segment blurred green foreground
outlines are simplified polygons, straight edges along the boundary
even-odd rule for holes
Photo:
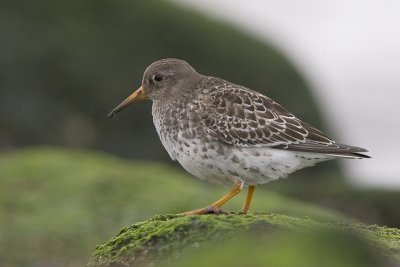
[[[33,148],[13,152],[0,154],[0,252],[1,266],[9,267],[20,266],[81,266],[87,263],[96,245],[101,244],[118,233],[121,228],[152,217],[156,214],[172,214],[205,206],[224,194],[228,189],[217,186],[211,186],[188,175],[181,170],[160,163],[131,161],[100,153],[75,150],[48,148]],[[252,208],[256,211],[265,211],[289,215],[301,218],[308,216],[320,221],[349,221],[345,217],[337,213],[281,196],[266,190],[257,190]],[[241,194],[224,208],[230,211],[239,211],[246,194]]]

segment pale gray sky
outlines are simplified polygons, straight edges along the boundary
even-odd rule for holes
[[[362,186],[400,187],[400,146],[398,141],[400,134],[400,105],[399,101],[400,93],[400,0],[355,0],[351,1],[339,0],[251,0],[247,1],[237,0],[173,0],[196,9],[208,15],[227,22],[259,38],[274,44],[281,49],[308,81],[325,112],[325,116],[331,123],[331,135],[336,136],[338,141],[368,148],[373,159],[365,160],[347,160],[343,162],[348,175],[355,184]]]

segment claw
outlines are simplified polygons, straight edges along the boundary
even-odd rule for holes
[[[220,208],[212,205],[206,207],[205,208],[199,209],[194,210],[185,212],[180,214],[181,215],[197,215],[214,214],[218,215],[223,214],[227,214],[227,212]]]

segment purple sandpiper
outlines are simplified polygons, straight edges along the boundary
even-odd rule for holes
[[[363,148],[337,143],[319,130],[297,118],[279,104],[266,96],[243,86],[237,85],[219,78],[201,75],[185,61],[171,58],[153,62],[145,71],[141,87],[132,94],[113,110],[108,116],[110,118],[130,104],[145,99],[152,99],[152,112],[154,124],[163,145],[172,159],[178,161],[184,169],[197,178],[210,182],[234,187],[229,193],[209,206],[183,213],[187,215],[213,213],[219,213],[221,206],[241,191],[244,186],[248,187],[248,194],[242,210],[244,213],[248,212],[254,191],[256,185],[267,183],[284,177],[293,172],[320,162],[338,158],[370,158],[362,152],[369,152]]]

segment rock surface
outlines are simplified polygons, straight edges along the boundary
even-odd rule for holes
[[[157,266],[166,264],[172,266],[184,266],[188,264],[195,266],[200,262],[209,266],[228,266],[235,263],[239,266],[251,262],[253,266],[260,266],[267,261],[273,262],[277,266],[281,264],[287,265],[308,266],[325,262],[325,266],[377,266],[386,266],[398,261],[400,257],[400,229],[359,224],[326,222],[316,221],[309,218],[298,218],[268,213],[255,213],[247,214],[233,213],[225,215],[182,216],[174,215],[159,215],[147,221],[137,223],[129,227],[124,228],[116,237],[109,240],[106,244],[98,246],[91,259],[89,266]],[[245,257],[238,255],[248,255],[262,249],[259,253],[239,264]]]

